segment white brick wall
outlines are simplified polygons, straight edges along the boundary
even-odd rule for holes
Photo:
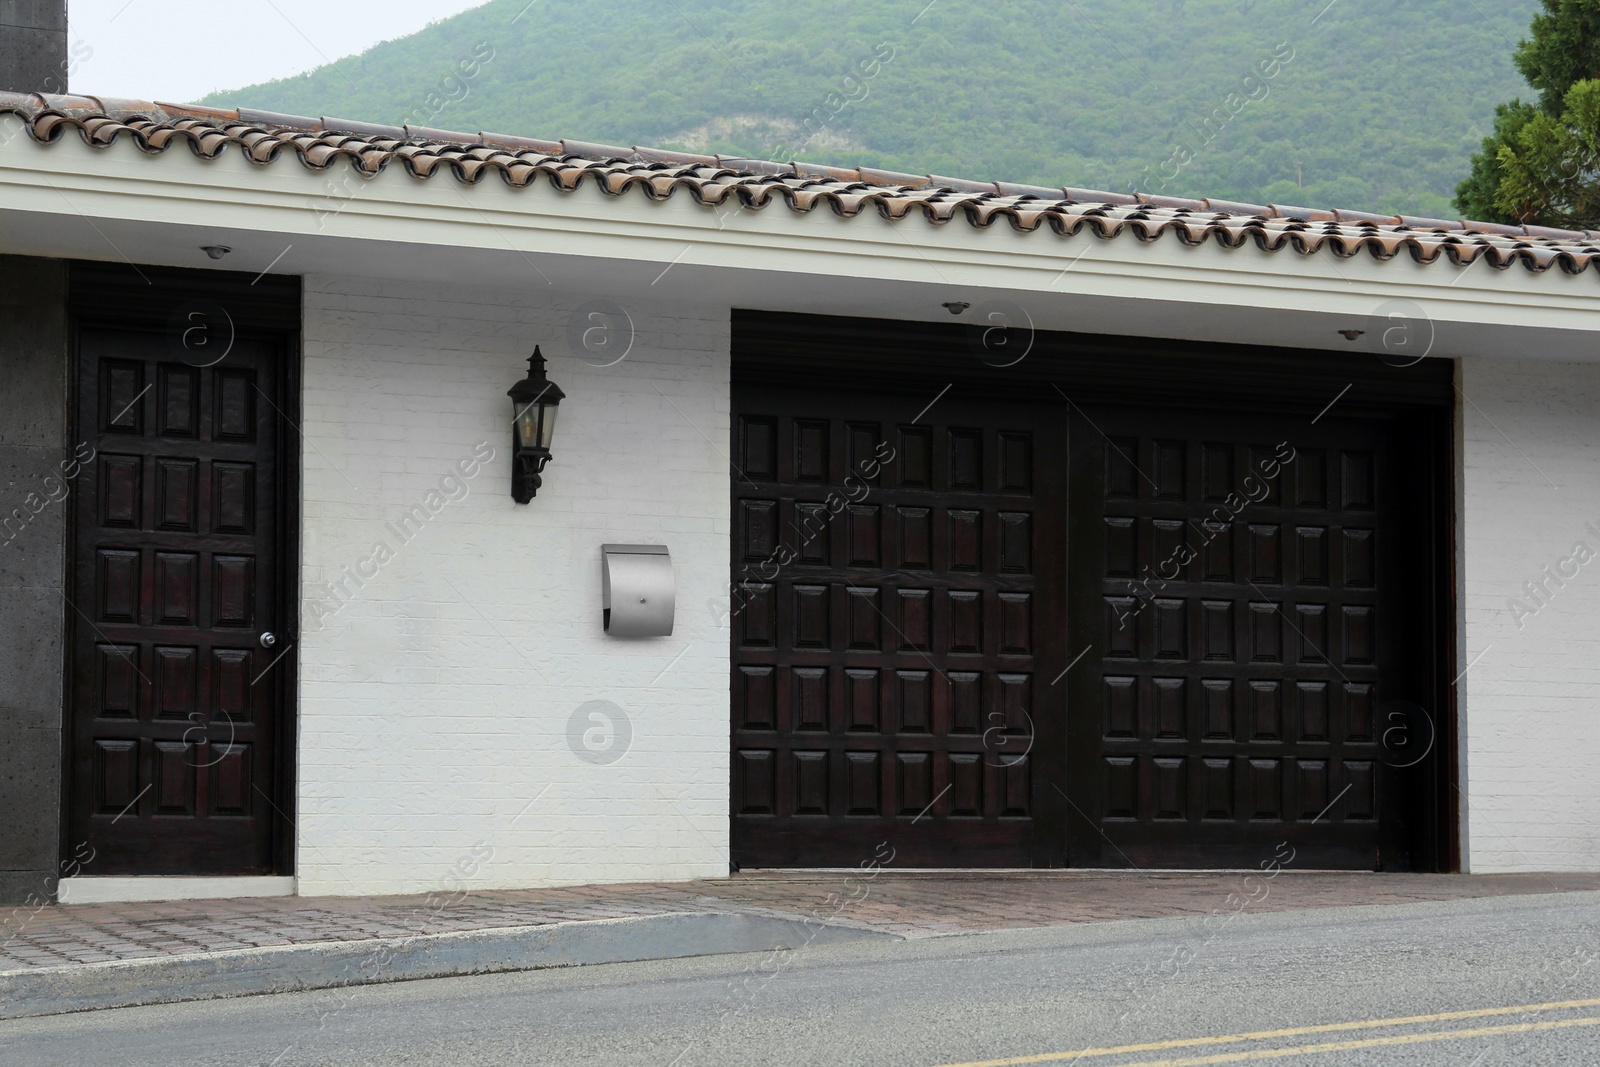
[[[1468,866],[1475,872],[1519,870],[1600,870],[1600,533],[1600,426],[1600,365],[1468,359],[1463,362],[1463,605],[1465,622],[1463,666],[1482,654],[1461,681]],[[1543,581],[1551,595],[1540,594],[1543,606],[1527,598],[1523,583]],[[1597,557],[1582,566],[1572,556],[1579,540]],[[1522,600],[1534,613],[1514,611],[1511,598]],[[1559,586],[1543,574],[1546,565],[1565,585]]]
[[[637,332],[627,359],[602,369],[568,351],[568,325],[583,300],[543,294],[314,276],[305,278],[303,581],[297,861],[302,894],[344,894],[701,877],[727,872],[728,640],[705,596],[727,582],[729,312],[624,300]],[[678,584],[677,626],[671,638],[627,642],[606,637],[600,627],[599,545],[605,542],[665,543],[671,548]],[[509,498],[509,386],[522,376],[535,341],[550,360],[549,374],[566,390],[543,488],[530,506]],[[609,766],[584,762],[568,747],[568,719],[579,704],[611,700],[631,718],[632,747]],[[438,509],[413,539],[404,543],[392,527],[413,505]],[[486,441],[495,455],[468,480],[458,466]],[[344,579],[346,594],[336,597],[325,583]]]

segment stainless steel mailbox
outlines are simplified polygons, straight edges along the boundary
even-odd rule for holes
[[[670,636],[673,630],[675,605],[675,582],[671,558],[667,547],[662,545],[603,544],[602,551],[603,618],[605,631],[612,636],[627,637]]]

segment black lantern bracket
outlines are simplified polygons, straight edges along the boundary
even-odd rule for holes
[[[514,458],[512,496],[517,504],[528,504],[537,494],[538,489],[542,487],[542,472],[551,457],[547,450],[536,449],[519,452]]]

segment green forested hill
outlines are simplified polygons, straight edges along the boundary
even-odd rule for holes
[[[497,0],[300,77],[216,94],[205,103],[451,129],[690,149],[984,179],[1451,216],[1450,199],[1501,100],[1531,95],[1511,65],[1512,46],[1524,36],[1537,0],[1154,0],[616,0]]]

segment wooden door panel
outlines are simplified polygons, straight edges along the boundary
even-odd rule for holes
[[[75,486],[69,836],[95,849],[94,875],[273,873],[274,821],[271,797],[281,679],[269,669],[278,653],[259,644],[262,632],[279,631],[280,581],[287,577],[279,556],[277,472],[280,346],[271,340],[237,337],[224,361],[205,367],[162,332],[85,324],[79,328],[79,427],[97,454]]]
[[[745,866],[856,865],[888,841],[899,864],[959,866],[1060,865],[1065,855],[1057,805],[1042,791],[1062,776],[1062,692],[1037,682],[1042,657],[1058,659],[1062,631],[1038,620],[1062,617],[1064,464],[1039,470],[1040,458],[1065,448],[1057,426],[1026,405],[942,402],[913,422],[927,398],[821,395],[740,387],[736,392],[733,557],[733,834],[736,860]]]
[[[1400,548],[1408,513],[1396,426],[1383,420],[1310,420],[1106,409],[1079,414],[1073,426],[1071,613],[1075,638],[1090,654],[1071,687],[1072,857],[1073,865],[1255,867],[1286,840],[1297,849],[1299,866],[1372,868],[1405,864],[1405,803],[1399,773],[1383,764],[1374,731],[1375,706],[1388,699],[1425,699],[1429,678],[1405,653],[1407,628],[1422,630],[1429,609],[1416,592]]]

